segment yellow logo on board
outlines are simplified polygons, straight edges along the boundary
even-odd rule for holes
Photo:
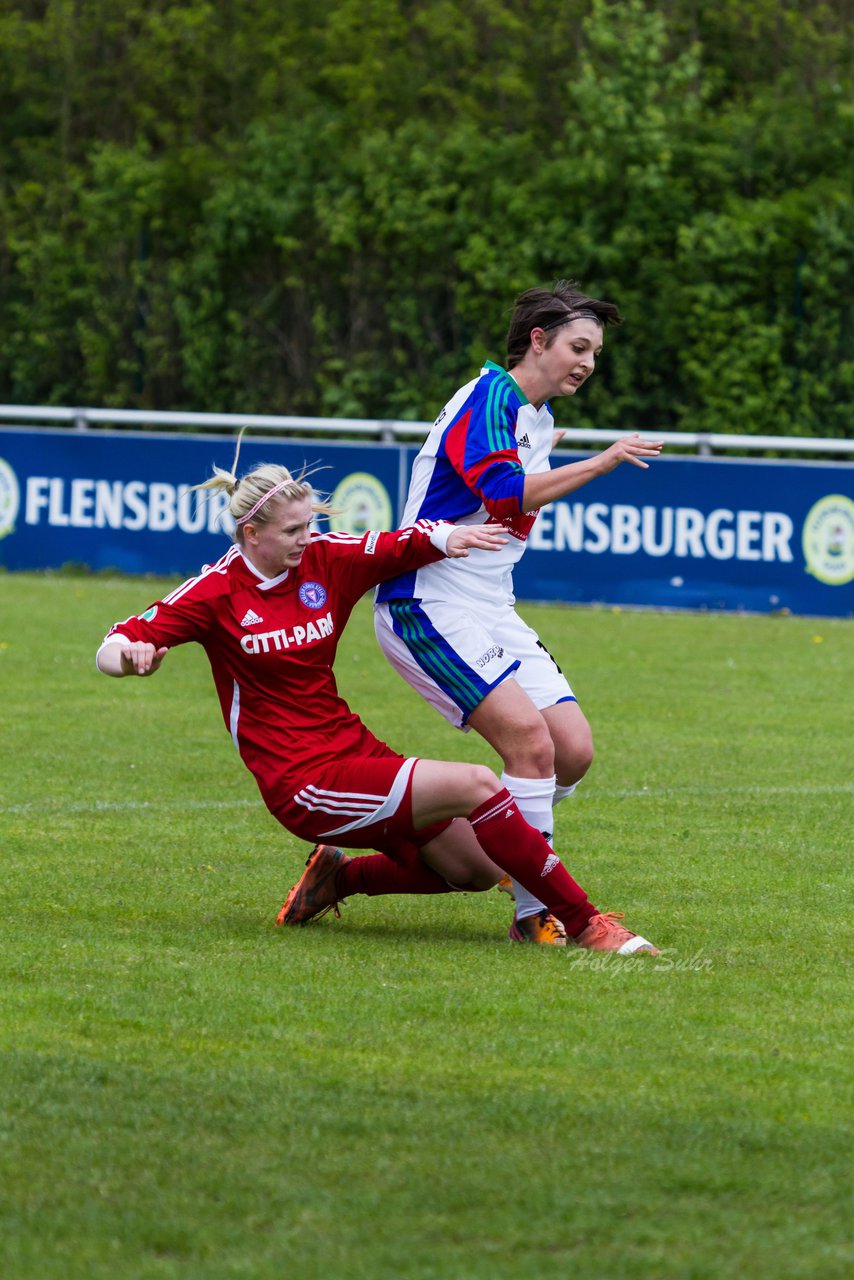
[[[843,585],[854,579],[854,501],[845,495],[833,494],[821,499],[812,506],[805,519],[802,532],[802,543],[806,564],[806,570],[820,581],[833,586]]]

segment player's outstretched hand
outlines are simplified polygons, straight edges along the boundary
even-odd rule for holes
[[[623,462],[628,462],[638,467],[646,469],[649,464],[642,459],[659,457],[663,446],[663,440],[646,440],[637,433],[633,433],[615,442],[598,456],[598,461],[601,467],[601,473],[604,474],[614,469]]]
[[[451,558],[468,557],[469,548],[475,548],[496,551],[508,542],[500,525],[491,523],[490,525],[460,525],[455,527],[448,539],[446,546],[446,555]]]
[[[133,642],[121,648],[121,666],[123,675],[149,676],[158,670],[168,650],[167,646],[157,649],[153,644],[145,642]]]

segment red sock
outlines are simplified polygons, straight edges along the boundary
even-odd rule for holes
[[[583,890],[568,873],[543,836],[526,822],[509,792],[504,788],[473,811],[468,818],[483,849],[494,862],[544,903],[552,913],[560,919],[572,937],[580,934],[596,911]]]
[[[336,889],[342,898],[358,893],[373,896],[389,894],[436,894],[452,892],[452,887],[437,873],[416,857],[408,858],[403,862],[398,862],[381,853],[354,857],[339,870],[336,880]]]

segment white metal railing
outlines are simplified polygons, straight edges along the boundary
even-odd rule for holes
[[[238,431],[242,426],[261,431],[276,431],[284,435],[308,431],[313,433],[368,436],[386,441],[426,437],[432,423],[411,421],[247,414],[133,410],[85,407],[25,406],[0,404],[0,422],[46,426],[65,424],[82,431],[101,426],[149,428],[175,428],[190,427]],[[841,455],[854,454],[854,440],[843,439],[692,432],[657,432],[669,447],[693,449],[703,457],[718,451],[736,450]],[[566,428],[563,437],[563,443],[608,444],[620,438],[628,431],[590,428]]]

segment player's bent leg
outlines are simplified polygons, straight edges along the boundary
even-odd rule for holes
[[[412,772],[411,789],[412,817],[413,825],[419,829],[447,819],[466,815],[502,788],[495,774],[485,766],[454,762],[418,759]]]
[[[397,601],[375,608],[376,635],[386,657],[404,678],[456,727],[477,729],[524,778],[548,778],[545,788],[549,807],[554,797],[553,750],[548,729],[532,702],[513,680],[512,673],[519,669],[522,651],[539,671],[538,696],[548,702],[572,693],[553,661],[540,646],[536,634],[509,609],[485,620],[452,606]],[[537,915],[544,909],[540,900],[517,884],[517,919]],[[507,637],[492,632],[495,626],[509,628]],[[515,652],[517,639],[521,644],[520,653]]]
[[[422,859],[452,885],[467,891],[489,889],[501,881],[502,870],[484,851],[468,822],[459,818],[420,850]],[[542,907],[524,919],[515,915],[507,935],[514,941],[553,946],[566,946],[566,931],[561,922]]]
[[[515,776],[532,778],[549,777],[554,773],[554,746],[547,722],[525,691],[513,677],[509,677],[490,692],[468,716],[468,724],[485,739],[502,758],[506,772]]]
[[[579,707],[572,689],[556,660],[534,630],[513,611],[507,611],[496,627],[496,639],[520,661],[514,678],[543,716],[554,746],[556,782],[553,803],[557,804],[571,793],[589,767],[593,756],[593,744],[589,725]]]
[[[379,852],[350,857],[336,847],[321,844],[316,846],[309,857],[304,874],[289,892],[277,918],[277,925],[301,925],[322,917],[332,909],[340,919],[340,907],[351,895],[382,896],[393,894],[418,895],[446,894],[462,888],[472,891],[491,887],[494,878],[480,874],[478,884],[468,884],[462,880],[451,883],[421,859],[419,848],[407,841],[398,842],[393,856]]]
[[[481,845],[496,864],[503,866],[521,886],[542,899],[545,908],[559,919],[570,935],[575,936],[583,931],[596,911],[583,889],[570,875],[541,833],[527,823],[514,799],[504,787],[469,815],[469,820]]]
[[[536,885],[547,899],[542,906],[559,918],[570,934],[580,934],[596,911],[584,892],[566,871],[540,832],[526,822],[513,798],[490,770],[482,766],[419,760],[412,773],[412,813],[415,826],[426,826],[453,814],[468,817],[479,843],[496,867],[502,867],[532,894]]]
[[[558,788],[563,792],[575,786],[585,775],[592,763],[594,756],[592,728],[575,700],[567,700],[542,709],[541,714],[548,728],[554,747],[555,769]]]
[[[420,849],[420,855],[424,862],[453,886],[471,891],[480,891],[490,889],[500,880],[502,872],[483,850],[467,820],[460,819],[454,822]]]
[[[555,784],[553,743],[547,722],[526,691],[515,678],[510,678],[490,693],[469,717],[469,724],[485,738],[502,757],[505,765],[501,780],[516,800],[526,821],[551,840],[553,826],[552,811]],[[516,881],[511,886],[516,905],[513,926],[520,926],[526,919],[532,922],[518,931],[511,925],[511,937],[537,930],[537,920],[545,919],[545,906],[537,897]],[[551,927],[547,922],[544,927],[547,935]]]

